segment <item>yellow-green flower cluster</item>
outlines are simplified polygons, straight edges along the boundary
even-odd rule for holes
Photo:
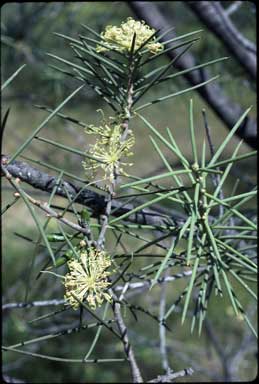
[[[120,27],[109,25],[106,27],[105,31],[101,33],[102,40],[102,45],[98,45],[96,48],[96,52],[103,52],[112,49],[122,52],[129,52],[131,49],[134,34],[136,34],[136,38],[134,48],[134,52],[140,47],[155,33],[155,29],[154,29],[149,26],[143,21],[135,21],[133,18],[129,17],[126,22],[123,22]],[[149,50],[150,53],[155,54],[163,50],[163,46],[161,43],[157,42],[155,37],[154,37],[143,47]]]
[[[86,133],[94,133],[98,135],[98,138],[95,144],[89,146],[90,148],[88,152],[94,159],[90,158],[86,158],[86,160],[82,162],[83,167],[88,171],[90,170],[93,176],[96,170],[101,169],[104,171],[104,180],[113,183],[115,174],[126,174],[123,169],[123,166],[131,166],[131,163],[121,161],[122,158],[131,156],[134,153],[129,150],[135,145],[135,140],[131,129],[128,133],[128,136],[126,140],[122,141],[121,136],[122,138],[123,130],[122,125],[118,123],[108,123],[104,120],[104,124],[98,127],[91,125],[86,128]]]
[[[65,288],[65,300],[76,310],[80,304],[76,299],[77,298],[81,301],[86,300],[90,307],[94,309],[102,304],[104,300],[111,301],[111,296],[106,291],[110,284],[107,277],[112,273],[106,270],[111,266],[111,261],[108,255],[103,251],[92,248],[88,248],[81,252],[79,260],[73,259],[69,260],[67,264],[70,272],[66,274],[64,282]]]

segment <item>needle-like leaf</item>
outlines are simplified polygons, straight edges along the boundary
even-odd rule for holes
[[[23,65],[7,79],[1,87],[1,91],[2,91],[13,81],[26,65],[25,63],[24,65]]]
[[[40,131],[41,129],[45,127],[50,120],[63,108],[65,104],[67,104],[69,100],[73,98],[84,86],[85,85],[82,85],[74,91],[61,103],[59,105],[53,112],[49,114],[49,115],[34,131],[26,140],[17,150],[12,156],[9,161],[10,164],[17,156],[18,156],[24,151],[34,138]]]

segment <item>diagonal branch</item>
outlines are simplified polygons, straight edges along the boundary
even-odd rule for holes
[[[8,160],[8,156],[2,156],[1,162],[9,173],[14,177],[19,179],[35,188],[46,192],[51,193],[57,182],[57,177],[48,174],[32,166],[25,162],[16,160],[9,164],[5,164]],[[98,217],[105,212],[104,211],[106,205],[105,196],[92,191],[88,189],[85,189],[76,197],[75,202],[92,209],[92,213],[93,217]],[[145,224],[159,226],[167,224],[166,216],[155,210],[145,208],[127,217],[127,221],[133,222],[139,224]],[[72,200],[82,187],[68,181],[63,181],[63,185],[57,188],[56,195],[63,197],[67,199],[67,192],[71,197]],[[113,215],[117,217],[128,212],[135,207],[131,204],[124,204],[113,199],[112,205],[112,209],[115,209]],[[174,211],[173,215],[173,219],[176,224],[181,224],[183,220],[182,215],[177,215]]]
[[[165,375],[160,375],[156,378],[148,381],[150,383],[169,383],[174,380],[181,377],[188,376],[189,374],[189,376],[193,374],[193,369],[191,368],[186,368],[186,369],[176,372],[174,372],[172,371]]]
[[[134,383],[142,383],[143,381],[139,368],[136,362],[135,356],[133,350],[129,341],[127,328],[125,324],[121,313],[120,304],[118,303],[114,303],[114,316],[121,334],[122,340],[127,357],[128,358],[131,369],[132,378]]]
[[[229,7],[225,9],[225,14],[226,12],[227,16],[230,16],[231,15],[239,9],[244,3],[241,1],[236,1],[232,2],[232,4],[228,6]]]
[[[187,4],[189,7],[207,27],[210,31],[216,35],[228,50],[246,71],[253,80],[256,80],[256,49],[255,45],[244,37],[236,28],[222,6],[219,1],[188,1]]]

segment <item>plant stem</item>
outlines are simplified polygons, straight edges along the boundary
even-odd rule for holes
[[[115,300],[119,300],[111,288],[110,293],[114,300],[114,304],[113,308],[115,319],[121,335],[121,339],[123,344],[125,353],[129,361],[132,377],[134,383],[142,383],[143,381],[140,371],[135,358],[134,352],[129,341],[127,333],[127,328],[124,322],[121,312],[120,304]],[[97,242],[97,249],[104,249],[105,238],[106,232],[108,228],[108,222],[111,212],[113,199],[115,195],[115,191],[116,185],[118,181],[117,178],[118,176],[116,172],[115,165],[113,168],[113,177],[112,181],[109,186],[108,193],[107,202],[104,215],[101,216],[102,223]],[[125,117],[121,124],[124,129],[120,139],[122,144],[127,138],[129,131],[129,121],[131,117],[131,110],[133,99],[132,100],[133,90],[133,75],[135,67],[132,58],[130,58],[129,63],[128,83],[127,87],[126,100],[126,104],[122,113],[125,114]]]
[[[130,364],[132,377],[134,383],[142,383],[143,381],[139,368],[136,362],[134,353],[128,338],[127,332],[127,328],[125,325],[121,312],[120,305],[119,303],[115,303],[114,306],[114,311],[115,319],[117,323],[119,330],[122,336],[122,340],[124,347],[125,352]]]

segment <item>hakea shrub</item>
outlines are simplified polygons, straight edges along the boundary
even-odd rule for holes
[[[188,33],[182,37],[165,40],[166,33],[160,34],[142,21],[137,21],[129,18],[119,26],[107,26],[100,35],[88,27],[84,26],[93,37],[79,35],[79,40],[59,34],[57,35],[68,41],[77,58],[82,63],[79,65],[50,53],[51,57],[70,68],[72,72],[59,68],[54,68],[87,84],[111,107],[113,114],[107,117],[102,113],[101,125],[85,124],[85,134],[95,136],[96,140],[85,153],[85,158],[82,163],[88,179],[96,180],[96,186],[101,187],[100,181],[104,182],[108,196],[104,224],[99,224],[99,239],[92,241],[91,246],[103,249],[107,232],[120,223],[121,227],[126,226],[127,219],[134,214],[159,202],[174,202],[174,207],[179,204],[179,211],[185,212],[185,220],[176,226],[169,213],[164,220],[164,227],[153,228],[162,232],[162,238],[172,239],[163,261],[154,265],[146,275],[140,274],[144,279],[153,275],[151,287],[159,282],[163,273],[174,266],[188,267],[192,269],[191,278],[185,289],[176,301],[170,305],[165,315],[166,320],[176,307],[182,304],[182,320],[184,321],[193,295],[195,299],[192,327],[198,322],[199,333],[207,311],[208,303],[213,291],[220,296],[227,294],[234,311],[240,318],[244,318],[255,334],[254,328],[245,313],[244,309],[233,288],[233,277],[251,296],[256,297],[246,280],[254,281],[251,276],[255,271],[256,265],[250,257],[238,249],[237,240],[247,239],[253,241],[256,225],[237,209],[256,195],[255,190],[243,195],[236,195],[222,199],[222,189],[233,164],[240,159],[253,156],[254,152],[243,157],[237,154],[242,143],[238,145],[230,159],[219,161],[220,156],[233,135],[245,119],[250,109],[244,113],[215,153],[211,153],[211,159],[206,161],[206,145],[204,141],[201,158],[198,157],[199,150],[196,145],[192,100],[190,106],[190,138],[193,154],[193,162],[188,160],[178,146],[169,127],[167,131],[167,137],[158,132],[156,128],[140,114],[141,110],[168,99],[173,98],[217,79],[216,76],[196,86],[182,90],[136,106],[145,94],[153,87],[181,76],[181,72],[170,73],[176,61],[189,50],[197,38],[192,36],[198,32]],[[129,127],[132,117],[141,119],[152,134],[151,141],[155,150],[167,169],[168,173],[140,180],[126,172],[131,164],[126,159],[133,155],[137,133]],[[113,199],[119,188],[129,188],[137,190],[140,196],[153,193],[156,197],[118,217],[112,218],[111,209]],[[169,50],[175,50],[175,57],[169,63],[154,69],[150,64]],[[177,157],[183,168],[174,170],[158,144],[157,140]],[[164,193],[162,186],[153,182],[166,177],[172,180],[171,190]],[[190,68],[187,73],[226,59],[221,58]],[[182,240],[186,241],[186,248],[179,257],[175,251]],[[132,231],[130,235],[140,239],[139,233],[145,226],[138,225],[138,234]],[[122,185],[121,177],[128,177],[135,180]],[[190,182],[185,186],[181,178],[185,173]],[[237,225],[235,219],[244,222],[247,226]],[[87,287],[81,297],[87,300]],[[158,242],[150,242],[155,246],[160,246],[158,237]],[[96,296],[97,305],[103,303]],[[221,216],[214,215],[220,209]],[[252,235],[247,235],[247,231],[252,231]],[[76,299],[69,297],[74,303]],[[187,42],[185,37],[191,37]],[[139,249],[148,248],[143,246]]]
[[[105,116],[103,112],[100,124],[83,123],[74,118],[60,113],[60,109],[80,90],[82,85],[54,110],[43,106],[50,114],[12,157],[11,162],[29,145],[33,138],[40,140],[83,157],[82,165],[87,180],[75,195],[65,192],[70,204],[58,215],[49,208],[57,188],[65,188],[69,185],[62,180],[65,172],[62,168],[49,202],[43,205],[28,196],[18,184],[8,178],[31,211],[54,264],[41,271],[62,279],[65,291],[65,310],[74,309],[87,310],[107,329],[121,339],[127,359],[130,363],[135,381],[141,382],[141,377],[136,365],[120,310],[120,306],[128,308],[135,318],[140,312],[158,321],[159,325],[167,327],[167,321],[176,308],[182,312],[182,323],[187,316],[192,317],[191,330],[197,325],[200,333],[208,310],[208,304],[213,295],[228,298],[235,314],[246,322],[255,335],[255,330],[235,287],[239,285],[247,294],[256,299],[253,285],[256,280],[257,266],[255,260],[256,225],[253,216],[248,217],[242,209],[257,194],[255,189],[239,195],[236,184],[230,195],[225,197],[224,187],[232,168],[235,163],[256,155],[256,151],[238,155],[242,142],[238,144],[229,158],[223,158],[222,154],[233,136],[245,120],[250,110],[245,111],[217,149],[213,150],[206,120],[202,150],[196,143],[197,134],[193,118],[193,101],[189,106],[189,139],[192,149],[192,160],[188,159],[177,143],[169,127],[162,135],[139,111],[206,85],[219,77],[211,78],[199,84],[146,102],[141,105],[142,98],[149,90],[189,72],[220,62],[226,58],[217,59],[177,72],[174,66],[178,59],[188,51],[197,39],[197,31],[166,40],[167,31],[160,33],[142,22],[129,18],[119,26],[107,26],[101,35],[85,25],[88,35],[79,34],[78,38],[57,34],[69,44],[78,61],[72,61],[52,54],[48,54],[63,66],[51,66],[61,73],[74,78],[95,91],[110,108],[111,114]],[[150,134],[150,140],[167,172],[146,178],[129,174],[129,157],[133,157],[135,140],[139,137],[131,125],[132,118],[141,120]],[[177,299],[169,303],[161,318],[148,309],[131,303],[127,291],[137,288],[152,288],[161,283],[185,278],[189,280]],[[87,137],[92,134],[96,141],[88,146],[85,152],[36,136],[53,115],[84,127]],[[92,188],[104,194],[105,204],[101,207],[94,206],[98,212],[85,207],[79,212],[75,204],[79,195]],[[57,220],[60,228],[58,233],[48,233],[49,218],[42,228],[30,205],[35,204]],[[105,320],[107,305],[111,305],[120,335]],[[174,52],[174,57],[169,63],[154,67],[156,60],[169,51]],[[179,163],[176,170],[164,151],[166,147]],[[109,251],[106,239],[111,232],[117,239]],[[77,220],[76,225],[63,217],[69,209]],[[130,250],[124,243],[125,236],[137,241],[136,249],[134,241]],[[166,212],[156,211],[157,203],[166,203]],[[66,270],[59,275],[53,271],[65,265]],[[167,189],[158,183],[162,178],[167,180]],[[61,224],[68,225],[73,232],[67,233]],[[106,302],[102,319],[98,314]],[[209,160],[206,152],[208,138],[210,153]],[[147,238],[147,233],[154,235],[154,239]]]

